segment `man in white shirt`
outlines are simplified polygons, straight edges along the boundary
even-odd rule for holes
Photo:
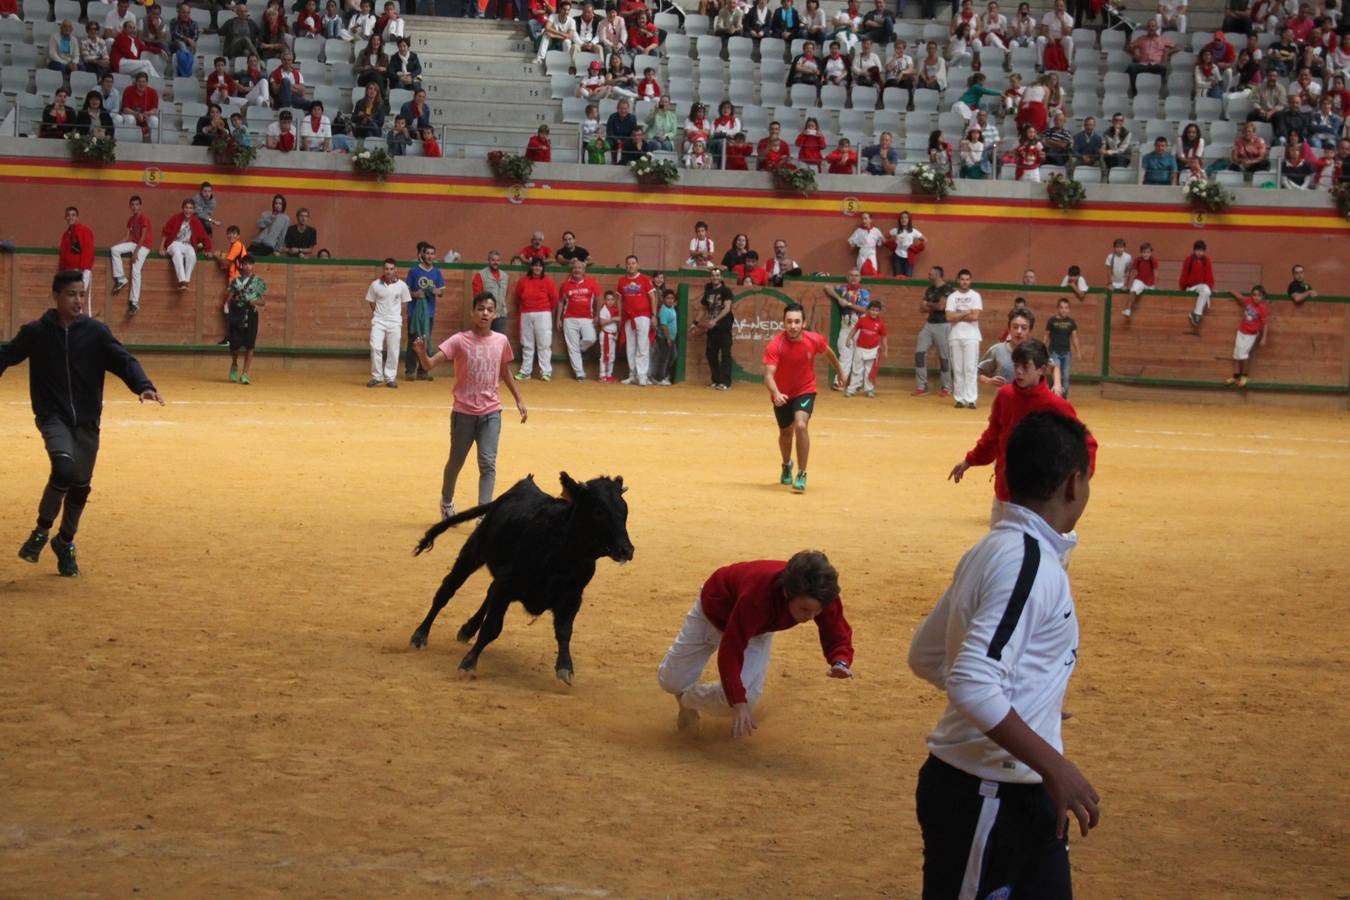
[[[332,148],[332,139],[331,120],[323,114],[324,110],[323,104],[319,101],[314,101],[308,113],[301,120],[299,133],[303,150],[310,151],[329,152]]]
[[[923,896],[1071,898],[1066,821],[1069,814],[1078,820],[1082,836],[1098,824],[1100,798],[1078,768],[1064,756],[1061,726],[1063,696],[1079,657],[1079,631],[1072,591],[1059,557],[1074,544],[1071,533],[1088,503],[1090,467],[1086,428],[1072,419],[1050,411],[1026,416],[1013,431],[1006,446],[1006,471],[1011,500],[1005,517],[960,560],[949,588],[915,633],[907,660],[912,671],[947,694],[946,710],[927,742],[930,755],[919,773],[916,803],[923,839]]]
[[[579,43],[576,25],[571,16],[571,5],[567,0],[563,0],[558,5],[557,10],[547,18],[539,45],[536,63],[542,63],[554,40],[560,42],[562,51],[567,52],[571,61],[570,65],[574,69]]]
[[[870,213],[862,212],[860,218],[860,224],[849,237],[848,243],[857,249],[856,267],[863,276],[874,277],[879,276],[879,266],[876,249],[885,241],[882,232],[874,226]]]
[[[124,27],[127,22],[135,23],[139,29],[140,24],[136,15],[129,10],[129,0],[118,0],[117,4],[106,13],[103,25],[105,37],[112,39],[122,32]]]
[[[370,338],[371,375],[366,387],[386,386],[397,389],[397,370],[404,312],[412,299],[406,283],[398,276],[396,259],[388,258],[383,261],[382,276],[370,284],[366,296],[372,315]]]
[[[1043,16],[1040,27],[1040,34],[1036,40],[1038,65],[1044,67],[1044,52],[1048,42],[1055,41],[1060,43],[1064,51],[1066,59],[1072,64],[1074,46],[1072,36],[1075,21],[1067,11],[1065,0],[1056,0],[1053,10]]]
[[[975,409],[978,398],[978,366],[981,335],[979,318],[982,307],[982,295],[972,289],[972,272],[963,268],[958,274],[958,289],[947,296],[945,307],[946,320],[951,325],[948,334],[949,353],[952,368],[955,408]]]

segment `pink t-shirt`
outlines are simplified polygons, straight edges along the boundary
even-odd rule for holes
[[[498,387],[501,364],[513,360],[513,354],[506,336],[495,331],[482,338],[471,331],[463,331],[452,335],[437,348],[454,363],[456,380],[453,390],[455,412],[471,415],[484,415],[501,410]]]

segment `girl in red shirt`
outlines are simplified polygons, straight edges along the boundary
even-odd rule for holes
[[[520,321],[521,362],[519,372],[513,377],[518,381],[529,380],[537,352],[541,377],[545,381],[551,381],[552,337],[553,333],[552,314],[558,299],[557,285],[544,272],[544,261],[538,257],[530,261],[528,274],[518,281],[515,294]]]
[[[817,172],[821,171],[821,165],[826,144],[824,137],[820,132],[819,125],[815,118],[809,118],[805,120],[804,129],[797,137],[795,143],[798,148],[798,158],[800,162],[815,169]]]
[[[1038,139],[1036,128],[1028,122],[1022,126],[1020,143],[1014,151],[1014,158],[1016,166],[1016,180],[1040,182],[1040,168],[1044,160],[1044,153],[1042,145]]]

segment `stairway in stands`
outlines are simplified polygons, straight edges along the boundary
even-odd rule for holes
[[[550,125],[554,162],[577,162],[579,127],[561,123],[561,104],[551,98],[550,83],[541,65],[534,63],[528,35],[523,25],[492,20],[409,16],[407,28],[423,67],[423,79],[436,125],[445,127],[443,141],[447,156],[458,157],[455,147],[462,147],[465,158],[482,158],[494,148],[520,154],[541,123]]]

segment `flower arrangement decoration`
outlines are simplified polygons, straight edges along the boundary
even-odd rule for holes
[[[384,148],[377,148],[371,149],[364,149],[352,155],[351,158],[356,171],[374,175],[381,182],[394,171],[394,160]]]
[[[1213,213],[1223,212],[1231,206],[1235,197],[1218,181],[1208,178],[1193,178],[1184,186],[1183,193],[1192,209]]]
[[[771,169],[771,176],[775,187],[781,190],[794,192],[804,197],[809,196],[817,190],[816,172],[809,167],[799,166],[787,160],[785,160]]]
[[[246,169],[255,161],[258,152],[256,148],[248,144],[240,143],[232,134],[215,137],[210,145],[209,150],[211,156],[218,166]]]
[[[951,195],[955,190],[954,182],[946,172],[927,163],[922,163],[912,168],[908,173],[912,191],[916,193],[927,194],[940,201]]]
[[[650,184],[671,184],[677,182],[679,178],[679,170],[675,163],[667,160],[658,160],[649,155],[644,155],[638,159],[630,162],[628,167],[639,182]]]
[[[512,154],[504,151],[496,150],[488,153],[487,162],[494,176],[500,180],[515,184],[525,184],[529,179],[534,165],[533,161],[523,155]]]
[[[99,164],[108,164],[116,161],[116,150],[114,138],[71,131],[66,133],[65,139],[75,161]]]
[[[1056,173],[1049,178],[1046,184],[1047,194],[1052,205],[1062,210],[1069,210],[1077,207],[1086,199],[1086,191],[1082,183],[1062,174]]]

